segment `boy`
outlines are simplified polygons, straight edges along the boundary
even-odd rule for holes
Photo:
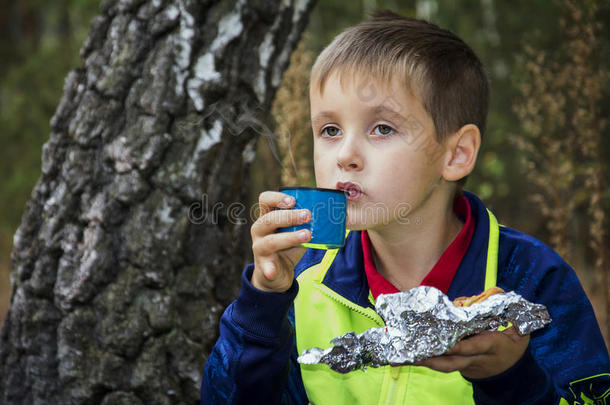
[[[245,268],[239,298],[225,311],[220,324],[220,337],[205,365],[201,403],[371,404],[558,404],[561,398],[570,403],[605,403],[610,393],[610,361],[590,305],[572,269],[549,247],[532,237],[506,227],[499,227],[495,218],[475,195],[460,190],[466,177],[473,170],[485,125],[488,102],[488,82],[484,68],[471,49],[453,34],[427,22],[405,18],[386,11],[340,34],[319,56],[311,72],[310,97],[317,186],[348,191],[347,242],[341,250],[304,249],[298,245],[310,239],[310,232],[273,233],[279,227],[309,222],[310,212],[290,209],[295,201],[280,192],[264,192],[260,196],[261,215],[251,228],[254,263]],[[496,285],[547,306],[553,321],[545,328],[523,337],[510,328],[503,332],[489,331],[461,341],[447,354],[412,365],[374,368],[340,375],[325,365],[298,365],[295,357],[305,348],[330,346],[330,339],[350,331],[359,332],[382,324],[373,307],[378,294],[402,291],[424,284],[439,288],[451,298],[478,294],[485,288]]]

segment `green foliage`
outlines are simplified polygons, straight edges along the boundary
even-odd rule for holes
[[[356,24],[366,19],[369,12],[375,9],[387,8],[406,16],[415,16],[415,1],[369,0],[360,1],[346,0],[318,0],[317,6],[313,10],[307,32],[311,34],[307,36],[308,42],[308,46],[313,50],[315,55],[331,42],[336,35],[348,27]]]
[[[455,32],[474,48],[488,68],[491,80],[492,95],[487,127],[477,167],[465,187],[483,196],[502,219],[517,227],[525,226],[525,231],[536,233],[537,222],[528,220],[525,205],[518,200],[532,189],[522,174],[518,151],[510,141],[521,134],[521,125],[512,108],[519,96],[517,84],[524,79],[518,71],[519,62],[516,56],[522,53],[526,44],[539,49],[555,49],[563,33],[558,23],[561,10],[556,3],[545,0],[516,0],[509,2],[489,0],[319,0],[311,16],[307,33],[307,46],[316,54],[340,31],[365,19],[367,13],[376,8],[389,8],[403,15],[423,17]],[[13,230],[18,225],[24,205],[39,174],[41,147],[50,134],[49,121],[60,99],[63,81],[69,70],[80,64],[78,52],[88,31],[91,19],[98,12],[99,0],[21,1],[21,19],[14,20],[9,12],[15,5],[0,0],[12,30],[21,28],[21,35],[15,38],[4,36],[0,39],[0,60],[7,61],[0,66],[0,168],[2,175],[0,179],[0,227]],[[600,65],[607,64],[610,47],[610,25],[606,24],[600,37]],[[600,103],[600,116],[610,116],[610,92],[606,91]],[[600,3],[600,21],[610,18],[610,6]],[[604,137],[602,144],[604,157],[610,155],[610,137]]]
[[[345,28],[363,20],[372,8],[388,8],[403,15],[424,18],[454,32],[472,47],[487,67],[491,83],[491,98],[487,126],[475,171],[470,175],[466,188],[480,195],[494,210],[505,223],[541,237],[545,236],[544,225],[531,209],[526,196],[535,192],[536,186],[527,180],[520,158],[521,152],[515,146],[515,140],[523,136],[522,124],[514,111],[513,105],[522,102],[520,98],[519,85],[528,79],[522,73],[519,55],[525,54],[525,46],[555,52],[560,48],[558,44],[565,40],[564,31],[559,23],[563,10],[558,1],[538,0],[516,0],[509,2],[494,0],[376,0],[349,1],[345,0],[326,0],[319,2],[311,17],[308,45],[316,54]],[[598,59],[600,66],[607,66],[610,58],[610,24],[604,24],[600,36]],[[599,106],[600,117],[610,116],[610,92],[605,91]],[[598,21],[607,21],[610,16],[610,3],[598,0]],[[603,137],[601,152],[607,162],[610,155],[610,137]],[[606,166],[606,178],[610,175]]]
[[[79,51],[88,31],[90,21],[97,12],[99,2],[91,0],[75,0],[56,2],[37,1],[28,2],[22,13],[24,19],[34,13],[28,24],[37,23],[37,27],[27,29],[38,34],[34,36],[20,35],[20,40],[13,44],[2,43],[1,55],[11,55],[0,73],[0,170],[2,174],[0,178],[0,228],[10,231],[16,228],[31,190],[40,174],[40,160],[42,144],[48,139],[50,132],[49,122],[60,100],[64,80],[69,70],[80,65]]]

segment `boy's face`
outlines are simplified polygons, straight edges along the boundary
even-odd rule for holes
[[[351,229],[373,229],[397,223],[406,224],[416,220],[440,180],[444,148],[436,141],[433,121],[419,100],[397,82],[388,87],[367,77],[345,75],[343,89],[335,72],[326,80],[323,96],[314,85],[310,89],[311,116],[314,141],[314,164],[317,187],[343,189],[346,182],[355,183],[361,192],[353,192],[348,201],[348,212],[347,227]]]

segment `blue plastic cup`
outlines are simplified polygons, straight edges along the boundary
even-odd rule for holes
[[[345,191],[324,188],[304,187],[297,186],[293,187],[288,187],[284,186],[279,188],[280,192],[294,197],[296,202],[292,209],[308,209],[311,213],[311,219],[308,223],[286,227],[278,228],[276,232],[291,232],[303,229],[308,229],[311,233],[311,238],[309,242],[300,244],[305,247],[324,249],[330,249],[339,248],[343,246],[345,242],[347,210],[347,199]]]

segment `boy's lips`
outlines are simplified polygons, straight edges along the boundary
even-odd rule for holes
[[[336,186],[338,190],[341,190],[349,194],[347,195],[348,200],[354,200],[360,197],[363,193],[361,188],[358,184],[350,182],[338,182]]]

